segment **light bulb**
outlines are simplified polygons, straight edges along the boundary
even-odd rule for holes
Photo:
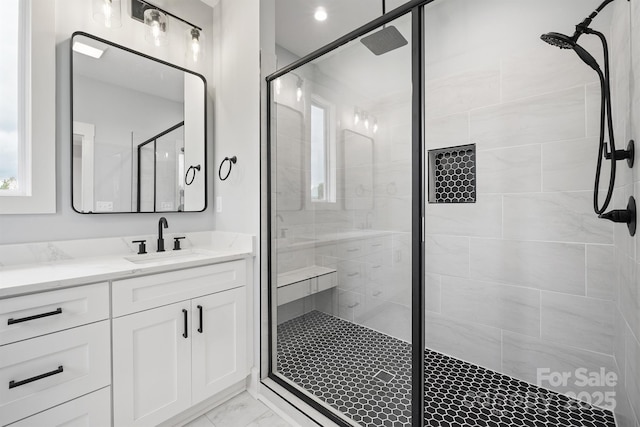
[[[364,125],[367,130],[369,129],[369,120],[367,116],[365,115],[364,121]]]
[[[111,28],[112,24],[111,20],[113,12],[111,4],[111,0],[104,0],[103,6],[102,6],[104,18],[104,23],[106,28]]]
[[[93,17],[94,21],[108,28],[115,28],[121,26],[121,0],[92,0],[93,6]]]
[[[146,37],[148,41],[156,46],[160,46],[166,43],[166,36],[168,29],[167,17],[164,13],[156,9],[147,9],[144,13],[144,23],[149,26]]]
[[[356,108],[354,115],[354,124],[357,125],[359,123],[360,119],[360,115],[358,110]]]
[[[301,100],[302,96],[302,91],[301,87],[298,87],[296,91],[296,98],[298,102]]]
[[[200,32],[195,28],[194,27],[191,31],[191,49],[193,57],[193,62],[197,62],[200,50]]]
[[[374,120],[373,129],[373,133],[377,133],[378,129],[378,127],[377,120]]]
[[[321,22],[326,20],[328,16],[327,11],[322,7],[318,7],[315,12],[314,14],[314,18],[318,21]]]

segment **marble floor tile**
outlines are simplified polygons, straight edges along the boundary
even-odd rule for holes
[[[262,403],[252,398],[247,392],[244,392],[215,408],[206,414],[206,418],[216,427],[245,427],[271,411]]]

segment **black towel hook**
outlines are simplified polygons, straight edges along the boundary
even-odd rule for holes
[[[224,181],[228,178],[231,172],[234,163],[235,165],[237,161],[237,156],[233,156],[231,157],[225,157],[221,163],[218,172],[220,180]],[[225,162],[229,161],[229,168],[225,176],[223,178],[222,173],[222,169]]]

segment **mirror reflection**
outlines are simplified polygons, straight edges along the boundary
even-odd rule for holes
[[[78,213],[201,211],[206,208],[206,131],[205,127],[206,83],[202,76],[83,33],[76,33],[72,38],[72,117],[73,123],[72,158],[73,207]]]

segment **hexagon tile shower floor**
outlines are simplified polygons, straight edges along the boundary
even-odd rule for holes
[[[411,356],[411,344],[315,310],[278,326],[278,367],[280,373],[363,426],[410,426]],[[615,423],[611,412],[576,401],[565,396],[428,349],[425,356],[425,425],[448,427],[489,426],[592,427],[614,427]]]

